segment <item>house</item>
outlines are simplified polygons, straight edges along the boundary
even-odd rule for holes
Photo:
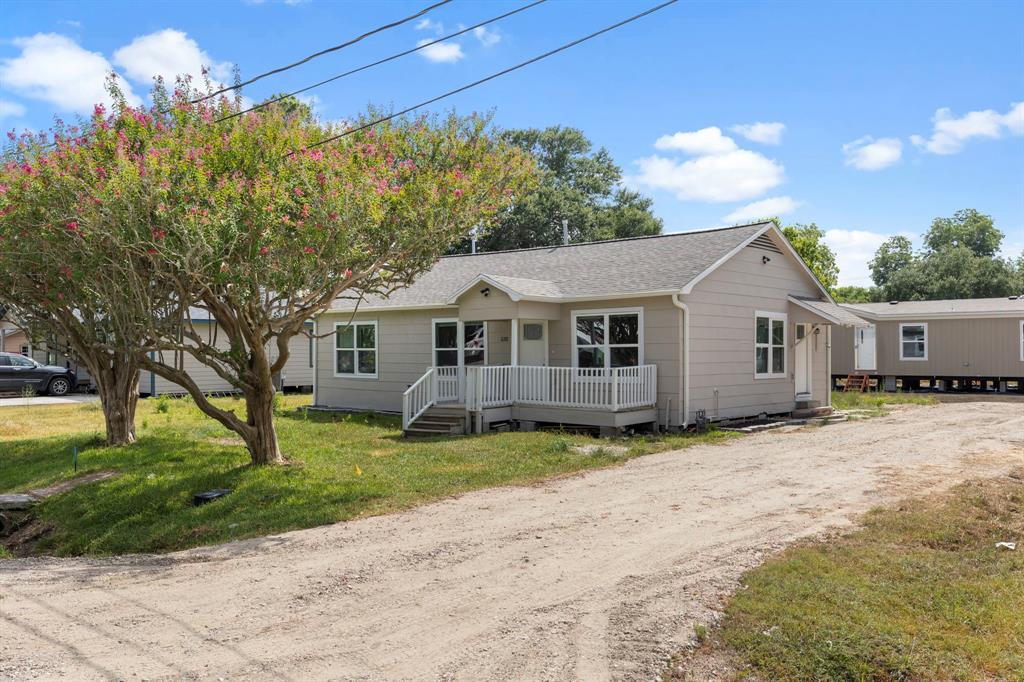
[[[311,391],[314,381],[313,356],[314,340],[307,334],[299,334],[289,340],[289,358],[275,385],[281,390]],[[236,392],[235,387],[218,375],[214,369],[200,362],[188,353],[165,353],[164,362],[183,368],[205,394],[227,394]],[[161,395],[182,395],[187,392],[184,388],[149,371],[141,371],[139,385],[139,395],[153,397]],[[194,308],[192,312],[192,321],[196,328],[207,337],[205,342],[226,351],[230,346],[226,335],[217,333],[217,324],[204,309]],[[268,356],[273,363],[278,357],[276,342],[267,345]],[[306,332],[313,332],[312,322],[306,324]]]
[[[369,298],[357,306],[340,299],[317,320],[315,405],[325,408],[401,412],[407,430],[428,429],[454,417],[478,431],[503,421],[527,429],[539,423],[591,426],[614,430],[632,426],[682,428],[701,417],[713,420],[792,412],[799,406],[830,406],[829,345],[833,326],[864,324],[858,317],[835,304],[773,222],[703,231],[520,250],[445,257],[410,286],[386,298]]]
[[[944,390],[974,388],[1002,391],[1024,391],[1024,296],[997,298],[920,301],[898,301],[864,304],[845,304],[841,306],[871,324],[859,328],[838,330],[833,341],[833,374],[835,379],[855,373],[868,375],[879,381],[886,390],[928,388]]]

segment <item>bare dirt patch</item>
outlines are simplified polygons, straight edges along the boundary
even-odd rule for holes
[[[104,559],[21,559],[0,561],[0,611],[5,635],[0,640],[0,677],[18,679],[190,678],[332,680],[422,679],[651,680],[662,671],[669,656],[694,639],[694,623],[712,623],[743,572],[790,542],[847,525],[869,507],[913,492],[942,489],[964,479],[1003,473],[1024,461],[1024,412],[1015,404],[969,403],[905,408],[881,418],[785,432],[767,432],[726,443],[642,457],[620,466],[528,487],[479,491],[405,512],[163,556],[139,556]]]

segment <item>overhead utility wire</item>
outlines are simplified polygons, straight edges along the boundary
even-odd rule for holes
[[[365,70],[400,58],[432,46],[436,44],[467,33],[476,29],[530,9],[548,0],[535,0],[534,2],[455,32],[371,63],[356,68],[331,77],[295,91],[282,95],[252,106],[247,109],[224,116],[214,121],[219,123],[271,105],[283,100]]]
[[[423,9],[416,13],[391,23],[381,26],[343,43],[321,50],[295,62],[260,74],[240,83],[224,87],[214,92],[192,100],[191,104],[195,104],[211,98],[230,90],[236,90],[267,77],[299,66],[319,57],[352,45],[366,38],[389,29],[399,26],[420,17],[441,6],[447,4],[453,0],[442,0]]]
[[[397,112],[374,120],[365,124],[309,145],[301,149],[289,152],[286,156],[292,156],[298,153],[321,146],[361,131],[472,88],[542,60],[625,25],[633,22],[678,2],[680,0],[669,0],[645,11],[547,52],[463,86],[419,103]]]

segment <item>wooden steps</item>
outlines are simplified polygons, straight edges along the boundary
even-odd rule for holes
[[[422,415],[411,423],[404,433],[408,437],[433,437],[440,436],[461,435],[465,433],[465,408],[461,406],[454,407],[448,406],[432,406]]]
[[[848,374],[844,388],[844,392],[849,392],[853,391],[860,392],[864,392],[868,390],[869,386],[869,378],[867,375],[859,374]]]

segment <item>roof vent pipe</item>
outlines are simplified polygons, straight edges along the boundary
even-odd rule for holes
[[[568,245],[570,241],[569,235],[569,231],[568,220],[563,218],[562,223],[562,235],[563,245]]]

